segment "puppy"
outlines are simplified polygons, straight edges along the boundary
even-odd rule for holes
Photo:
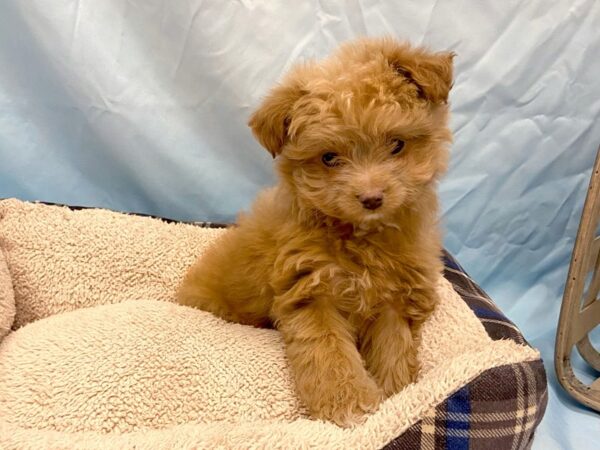
[[[418,370],[417,353],[419,329],[436,305],[436,285],[441,273],[441,241],[438,222],[437,180],[445,170],[451,134],[447,126],[448,111],[447,100],[452,81],[452,53],[434,53],[389,39],[362,39],[346,44],[323,62],[298,65],[270,92],[248,123],[259,142],[275,157],[280,183],[259,195],[250,213],[239,216],[239,226],[232,228],[191,267],[177,292],[178,302],[213,313],[229,321],[261,327],[273,324],[282,333],[299,395],[314,417],[330,420],[344,427],[361,420],[364,413],[376,410],[382,399],[395,393],[414,380]]]

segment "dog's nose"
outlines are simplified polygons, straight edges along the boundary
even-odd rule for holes
[[[375,210],[381,206],[383,202],[383,194],[371,194],[369,195],[364,195],[359,197],[359,201],[360,200],[364,208],[371,210]]]

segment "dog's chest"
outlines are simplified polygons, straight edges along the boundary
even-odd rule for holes
[[[375,250],[367,249],[359,253],[348,251],[339,252],[336,257],[340,269],[332,279],[333,292],[339,300],[343,310],[361,315],[368,316],[373,314],[384,304],[400,301],[402,292],[406,287],[402,280],[402,263],[399,258],[379,253]]]

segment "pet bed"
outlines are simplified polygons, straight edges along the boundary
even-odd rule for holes
[[[75,209],[7,199],[0,203],[0,448],[123,448],[154,449],[193,448],[379,448],[401,449],[470,448],[516,449],[529,447],[547,402],[546,379],[538,351],[530,347],[519,332],[448,254],[445,258],[446,271],[438,286],[440,304],[423,327],[419,357],[422,367],[418,380],[387,400],[361,424],[348,429],[310,418],[296,397],[279,332],[228,323],[210,314],[174,304],[174,292],[188,265],[224,232],[211,224],[184,224],[96,209]]]

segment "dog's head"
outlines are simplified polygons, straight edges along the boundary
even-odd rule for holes
[[[302,209],[363,228],[393,222],[399,211],[411,208],[434,189],[435,182],[446,166],[448,144],[452,136],[447,127],[447,100],[452,81],[452,53],[434,53],[389,39],[363,39],[344,45],[329,58],[320,63],[310,63],[295,67],[279,85],[273,89],[251,118],[249,124],[258,140],[279,162],[278,166],[284,182],[288,183]]]

